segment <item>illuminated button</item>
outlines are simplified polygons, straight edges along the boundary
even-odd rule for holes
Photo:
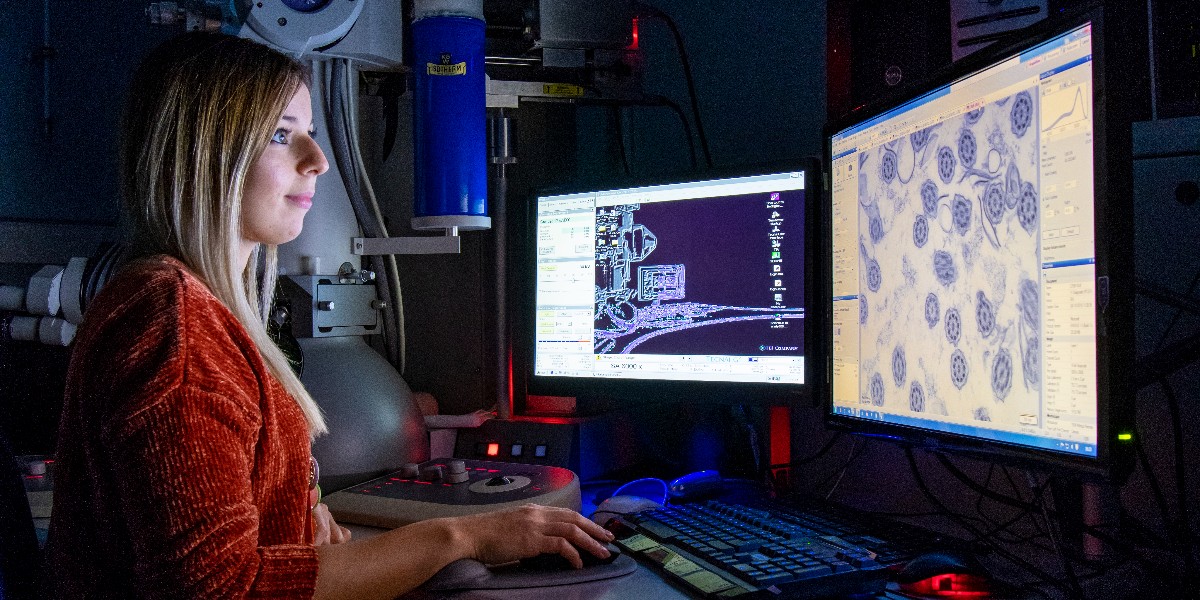
[[[534,453],[535,457],[545,457],[547,450],[547,446],[543,444],[535,446]]]
[[[498,443],[488,443],[487,445],[486,452],[487,456],[498,456],[500,447]]]
[[[511,448],[511,455],[515,457],[516,456],[521,456],[523,453],[523,444],[513,444]]]

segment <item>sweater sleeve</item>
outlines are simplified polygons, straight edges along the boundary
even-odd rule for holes
[[[148,598],[269,597],[308,598],[314,593],[318,565],[316,550],[310,544],[258,545],[259,515],[255,507],[251,484],[260,419],[253,398],[239,398],[235,385],[224,391],[218,382],[216,389],[202,389],[184,384],[170,390],[104,430],[104,442],[117,485],[123,519],[133,546],[134,568],[140,593]]]

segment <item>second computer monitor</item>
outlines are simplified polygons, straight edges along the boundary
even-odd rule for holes
[[[940,85],[933,85],[878,113],[840,123],[828,136],[832,185],[829,222],[824,236],[831,287],[826,291],[831,307],[831,421],[854,429],[898,435],[920,444],[963,447],[1100,469],[1116,435],[1112,418],[1122,397],[1112,395],[1113,352],[1124,351],[1106,342],[1129,324],[1120,319],[1102,321],[1111,276],[1125,286],[1129,274],[1109,271],[1111,253],[1129,250],[1110,246],[1127,227],[1128,217],[1114,218],[1105,186],[1104,124],[1097,19],[1083,19],[1039,31],[993,60]]]
[[[665,183],[543,194],[537,198],[534,327],[531,380],[577,396],[628,392],[630,383],[652,384],[663,393],[688,385],[714,390],[722,386],[797,386],[805,382],[806,197],[811,191],[812,168],[749,171],[729,177],[702,176]]]

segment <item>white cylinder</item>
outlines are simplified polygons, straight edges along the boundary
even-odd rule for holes
[[[76,332],[76,326],[73,324],[63,319],[50,317],[41,318],[38,328],[38,340],[42,343],[48,345],[66,346],[70,344],[73,339]]]
[[[63,267],[47,265],[37,272],[30,280],[26,295],[26,310],[31,313],[41,315],[54,316],[58,314],[61,306],[60,297],[60,289]]]
[[[0,310],[19,311],[24,311],[25,307],[25,296],[26,292],[24,288],[15,286],[0,286]]]
[[[64,317],[71,323],[78,324],[82,322],[83,314],[81,292],[88,259],[84,257],[72,257],[69,262],[63,274],[60,290],[60,300]]]
[[[37,341],[38,335],[38,327],[39,317],[18,316],[14,316],[10,325],[10,333],[13,340],[22,341]]]

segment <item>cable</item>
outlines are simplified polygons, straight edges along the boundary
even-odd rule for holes
[[[378,258],[383,266],[383,274],[387,279],[387,297],[392,308],[384,310],[395,317],[395,335],[385,340],[389,354],[397,357],[396,366],[402,374],[406,367],[406,341],[403,296],[399,279],[399,269],[395,255],[388,254]],[[362,159],[362,145],[358,135],[359,129],[359,102],[358,78],[348,75],[347,80],[348,88],[347,101],[350,123],[349,131],[352,142],[350,148],[360,175],[366,201],[378,224],[380,237],[390,237],[372,184]]]
[[[1041,507],[1041,511],[1046,524],[1047,532],[1056,549],[1062,567],[1067,576],[1072,591],[1080,600],[1085,596],[1071,561],[1067,557],[1065,545],[1060,535],[1055,535],[1055,529],[1044,501],[1045,488],[1044,487],[1034,495],[1038,503]],[[1026,471],[1026,476],[1032,490],[1039,489],[1031,472]]]
[[[1183,433],[1179,402],[1172,387],[1165,377],[1160,382],[1167,400],[1170,412],[1173,437],[1177,498],[1179,517],[1178,530],[1186,567],[1188,573],[1196,573],[1196,562],[1193,550],[1193,538],[1189,513],[1190,505],[1188,501],[1187,480]]]
[[[767,467],[770,469],[791,468],[796,468],[819,459],[829,452],[836,443],[844,437],[844,433],[839,431],[829,438],[825,445],[815,453],[807,457],[786,463],[771,464]]]
[[[1125,541],[1117,538],[1105,531],[1084,522],[1081,526],[1084,532],[1106,544],[1124,553],[1126,557],[1135,561],[1143,568],[1157,576],[1168,579],[1175,579],[1177,575],[1162,568],[1162,566],[1139,555],[1136,548]],[[1029,510],[1040,510],[1044,507],[1007,497],[992,490],[980,488],[978,483],[973,481],[950,461],[945,460],[941,462],[951,474],[970,487],[980,493],[986,494],[996,501],[1016,507]],[[1059,518],[1057,512],[1046,508],[1047,512],[1055,518]],[[946,458],[939,454],[935,454],[941,459]],[[1049,536],[1049,531],[1044,533]]]
[[[837,481],[826,496],[826,501],[847,471],[850,465],[864,453],[866,448],[866,443],[856,449],[858,438],[852,438],[851,452],[848,457],[845,464],[840,472],[832,473],[813,486],[816,490],[823,487],[831,481],[836,475]]]
[[[668,26],[674,38],[681,61],[682,67],[686,82],[697,132],[699,136],[707,168],[712,169],[713,163],[706,135],[700,114],[696,89],[687,52],[681,35],[676,24],[672,18],[658,8],[639,2],[635,4],[645,10],[648,16],[662,19]]]
[[[648,96],[647,98],[651,100],[656,101],[659,105],[668,107],[674,111],[679,118],[684,129],[686,139],[688,143],[690,162],[692,170],[696,170],[698,165],[697,161],[695,144],[693,139],[691,127],[684,113],[679,105],[664,96],[658,95],[656,96]]]
[[[372,210],[363,196],[362,180],[366,177],[365,171],[360,171],[361,162],[355,158],[352,149],[351,123],[346,99],[349,73],[348,61],[334,58],[330,71],[330,80],[327,85],[330,101],[329,107],[330,140],[341,177],[357,221],[367,237],[385,237],[382,230],[383,224],[377,217],[377,210]],[[398,335],[395,311],[386,309],[383,313],[384,336],[388,349],[388,359],[393,365],[402,370],[401,356],[396,346]],[[390,300],[394,297],[390,277],[385,266],[385,277],[376,277],[375,286],[382,296]]]
[[[858,439],[857,438],[853,438],[850,452],[848,456],[847,461],[837,479],[826,495],[824,500],[829,500],[834,492],[837,488],[842,480],[855,456],[855,451]]]
[[[981,532],[967,522],[965,518],[951,510],[931,491],[921,475],[912,448],[904,448],[914,480],[927,499],[942,511],[943,515],[951,519],[961,528],[975,535],[978,541],[985,542],[998,554],[1009,561],[1037,577],[1048,584],[1058,588],[1066,593],[1070,593],[1062,584],[1054,580],[1048,573],[983,537]]]
[[[1183,306],[1174,306],[1174,311],[1152,353],[1156,353],[1161,350],[1165,346],[1171,332],[1184,311]],[[1193,296],[1200,282],[1200,270],[1198,270],[1189,285],[1188,290],[1184,296],[1189,298]]]
[[[671,109],[678,117],[684,132],[684,136],[688,144],[690,165],[693,171],[697,170],[698,166],[695,144],[690,124],[681,108],[673,101],[663,95],[643,95],[640,99],[632,100],[627,99],[617,100],[594,98],[579,99],[575,102],[581,105],[627,106],[658,107],[666,107]]]
[[[625,137],[623,119],[623,113],[620,105],[614,105],[610,107],[610,114],[614,124],[614,130],[617,140],[617,149],[619,154],[619,158],[622,165],[624,174],[628,176],[631,175],[631,169],[625,147]]]

